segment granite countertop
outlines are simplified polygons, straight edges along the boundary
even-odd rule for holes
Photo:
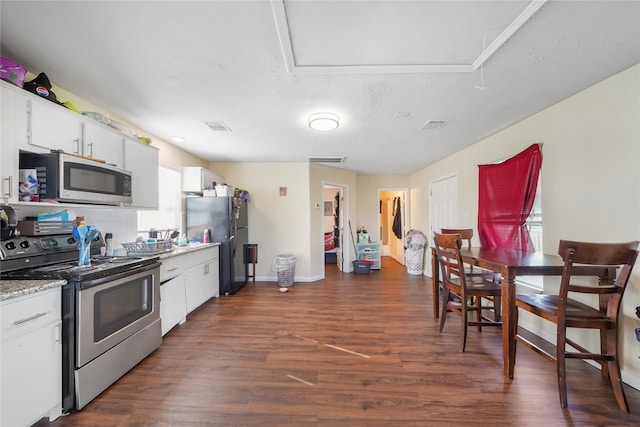
[[[60,287],[67,283],[66,280],[60,279],[51,279],[47,280],[0,280],[0,301],[22,296],[33,293],[56,287]]]
[[[199,250],[200,250],[217,246],[220,246],[220,243],[194,243],[184,246],[174,246],[172,250],[168,252],[162,253],[158,255],[161,261],[168,258]]]

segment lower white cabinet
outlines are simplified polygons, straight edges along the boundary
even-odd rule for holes
[[[160,276],[161,280],[161,293],[160,312],[163,336],[176,325],[184,323],[187,314],[194,310],[211,298],[219,296],[219,246],[212,246],[207,248],[191,251],[161,259],[162,263]]]
[[[160,311],[162,335],[163,336],[175,326],[185,322],[187,313],[187,309],[184,277],[182,274],[161,284],[160,290],[161,298]]]
[[[62,364],[61,345],[61,296],[60,287],[4,301],[0,306],[1,327],[0,384],[0,426],[29,426],[47,416],[51,422],[61,415],[62,388],[61,375]]]
[[[187,312],[190,313],[211,298],[219,296],[219,274],[218,249],[216,246],[215,251],[210,251],[204,260],[202,256],[200,262],[184,270]]]

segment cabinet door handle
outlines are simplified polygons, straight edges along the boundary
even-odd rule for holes
[[[88,156],[91,157],[93,157],[93,143],[91,142],[87,144],[90,149],[89,152]]]
[[[42,317],[48,314],[48,312],[41,312],[25,318],[18,320],[14,321],[14,324],[17,325],[25,323],[36,319],[40,317]]]
[[[6,197],[10,198],[12,196],[13,188],[13,179],[12,175],[6,176],[8,177],[3,178],[3,181],[7,183],[8,186],[3,192],[4,197]]]
[[[79,150],[80,146],[80,142],[79,138],[76,138],[73,140],[75,144],[74,153],[75,154],[80,154]]]
[[[178,270],[178,267],[173,268],[167,269],[167,272],[172,272]]]
[[[55,342],[58,343],[62,343],[62,327],[61,329],[62,322],[57,322],[59,323],[56,323],[54,331],[55,337]]]

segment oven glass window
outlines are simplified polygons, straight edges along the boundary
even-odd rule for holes
[[[94,340],[98,342],[150,313],[153,309],[153,294],[152,290],[153,276],[149,275],[130,282],[118,286],[97,292],[94,297]]]

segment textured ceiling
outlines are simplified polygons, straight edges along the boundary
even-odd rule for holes
[[[210,161],[278,162],[306,161],[311,157],[345,157],[344,163],[332,165],[368,175],[404,175],[418,170],[629,67],[640,62],[640,2],[636,1],[441,1],[119,1],[115,2],[0,1],[0,54],[25,65],[32,73],[46,72],[52,82],[162,138],[183,137],[182,148]],[[339,129],[329,132],[312,131],[307,125],[308,115],[328,110],[342,117]],[[421,130],[430,119],[448,121],[440,130]],[[204,122],[222,121],[231,132],[213,132]],[[495,49],[483,58],[483,50],[496,42]],[[527,10],[535,10],[532,17],[518,21]],[[511,36],[500,40],[516,24]]]

